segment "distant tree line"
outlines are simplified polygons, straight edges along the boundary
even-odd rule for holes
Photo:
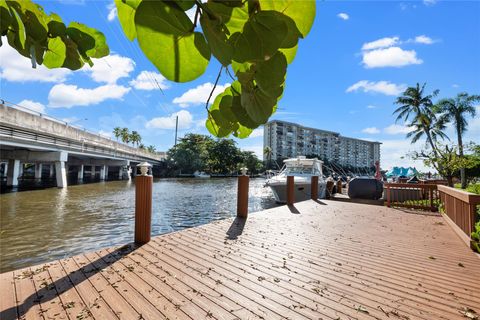
[[[177,145],[168,150],[167,155],[167,170],[170,175],[187,174],[191,174],[197,171],[203,171],[212,174],[225,174],[225,175],[237,173],[243,167],[247,167],[249,174],[257,174],[263,170],[263,164],[252,151],[243,151],[238,148],[235,141],[231,139],[214,139],[205,135],[189,133],[180,139]]]
[[[140,134],[136,131],[131,131],[127,128],[126,127],[122,128],[118,127],[113,128],[113,133],[118,142],[120,139],[123,143],[130,144],[131,142],[132,146],[133,146],[151,153],[155,153],[156,152],[156,148],[152,145],[146,146],[145,145],[140,142],[142,142],[142,138]]]

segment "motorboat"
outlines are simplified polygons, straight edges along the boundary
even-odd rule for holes
[[[194,175],[195,178],[210,178],[211,176],[202,171],[203,172],[198,171],[195,171],[193,175]]]
[[[304,156],[300,156],[298,157],[284,160],[284,165],[279,173],[267,179],[266,186],[270,187],[275,197],[276,202],[281,203],[286,203],[287,176],[294,176],[295,201],[303,201],[311,198],[311,180],[312,176],[318,176],[318,194],[319,198],[325,198],[326,190],[326,183],[322,169],[323,162],[316,158],[308,159]]]

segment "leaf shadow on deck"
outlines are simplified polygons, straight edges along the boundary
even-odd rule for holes
[[[74,272],[67,273],[67,275],[53,282],[47,286],[42,287],[22,301],[19,301],[16,307],[12,307],[8,309],[0,311],[0,319],[9,319],[11,314],[16,314],[20,319],[26,316],[26,314],[31,307],[38,304],[44,304],[58,296],[60,294],[73,288],[79,284],[89,279],[125,256],[133,252],[142,246],[131,243],[118,248],[112,252],[102,256],[88,264],[82,265]],[[102,268],[95,267],[100,263],[104,265]],[[26,277],[33,279],[33,272]],[[58,287],[62,287],[62,291],[57,293]],[[53,261],[52,263],[61,263],[58,261]],[[68,283],[69,284],[65,287],[64,283]],[[82,273],[79,277],[78,273]]]
[[[236,217],[229,228],[226,233],[227,237],[226,238],[230,240],[236,240],[243,232],[244,227],[247,219],[246,218]]]

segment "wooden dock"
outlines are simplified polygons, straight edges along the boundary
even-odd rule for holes
[[[332,201],[304,201],[292,207],[285,206],[250,215],[247,221],[240,219],[229,219],[190,229],[155,237],[143,247],[128,246],[107,249],[41,265],[1,274],[0,319],[179,319],[449,319],[476,319],[480,310],[480,258],[465,245],[441,216],[433,214],[416,214],[384,207]]]

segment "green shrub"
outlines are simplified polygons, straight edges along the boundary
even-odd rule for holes
[[[472,249],[477,252],[480,253],[480,221],[478,221],[475,225],[475,231],[471,233],[472,245]]]

